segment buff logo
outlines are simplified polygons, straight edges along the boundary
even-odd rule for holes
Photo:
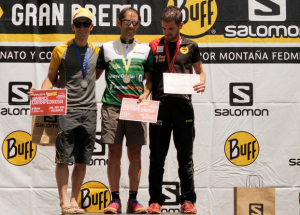
[[[251,164],[255,161],[258,156],[259,152],[259,145],[257,139],[251,134],[247,132],[241,131],[233,134],[226,140],[225,147],[225,153],[228,160],[232,163],[238,166],[246,166]]]
[[[205,33],[212,27],[215,22],[217,18],[217,5],[215,0],[188,0],[190,1],[185,0],[181,1],[175,0],[169,0],[168,5],[174,5],[178,7],[182,11],[183,15],[183,20],[184,24],[181,33],[185,36],[189,38],[196,38],[201,37]],[[182,2],[181,4],[178,2]]]
[[[56,96],[57,94],[57,92],[46,92],[46,96]]]
[[[182,54],[187,54],[189,51],[188,47],[182,47],[181,46],[180,51]]]
[[[100,182],[95,181],[91,181],[82,185],[78,198],[78,204],[87,212],[97,212],[95,213],[103,212],[105,207],[109,204],[111,199],[110,198],[111,195],[109,190],[105,185]]]
[[[16,131],[11,133],[7,136],[3,142],[2,151],[5,158],[8,162],[14,165],[18,166],[22,166],[27,164],[33,160],[36,154],[37,148],[35,144],[33,144],[31,140],[32,140],[31,135],[26,132],[22,131]]]

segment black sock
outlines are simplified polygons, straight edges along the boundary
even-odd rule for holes
[[[119,191],[114,191],[116,192],[112,192],[112,199],[116,199],[120,200],[119,193]]]
[[[136,199],[137,195],[137,191],[129,191],[129,200],[134,199]]]

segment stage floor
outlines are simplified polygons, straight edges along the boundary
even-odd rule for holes
[[[167,212],[163,212],[163,213],[160,214],[163,215],[168,215],[181,214],[180,212],[176,212],[172,213],[168,212],[167,214]],[[105,213],[84,213],[87,215],[102,215]],[[122,214],[128,214],[126,212],[122,212]]]

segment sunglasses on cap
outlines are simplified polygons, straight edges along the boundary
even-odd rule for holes
[[[76,28],[80,28],[83,24],[84,28],[87,28],[91,26],[91,22],[86,22],[88,21],[82,22],[77,21],[73,22],[73,23],[75,27]]]
[[[126,19],[122,19],[122,20],[125,24],[129,26],[129,24],[130,26],[132,22],[133,26],[135,26],[140,22],[137,20],[132,20]]]

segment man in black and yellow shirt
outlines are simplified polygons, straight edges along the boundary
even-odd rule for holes
[[[55,47],[53,51],[48,74],[42,85],[42,89],[52,89],[57,81],[59,74],[61,87],[67,89],[67,114],[58,116],[58,132],[56,142],[56,178],[59,194],[62,214],[79,213],[84,213],[83,209],[78,207],[77,200],[86,172],[86,165],[89,165],[94,148],[96,132],[96,113],[97,109],[95,93],[95,82],[100,76],[100,71],[96,71],[96,64],[99,53],[99,48],[87,42],[89,35],[93,28],[91,12],[83,7],[74,11],[72,28],[75,33],[75,38],[68,42]],[[75,162],[74,168],[72,174],[72,189],[70,202],[67,196],[68,181],[69,173],[67,164],[71,162]],[[34,96],[34,91],[28,91],[28,97]],[[31,90],[37,89],[33,87]]]
[[[181,204],[181,213],[197,213],[196,209],[194,205],[196,200],[193,171],[193,161],[192,156],[193,152],[194,130],[194,113],[191,101],[191,95],[177,94],[164,94],[163,73],[181,73],[192,74],[194,69],[197,74],[200,74],[200,83],[193,86],[196,93],[204,92],[205,86],[205,74],[202,67],[198,45],[192,41],[180,36],[180,30],[183,26],[181,10],[174,6],[169,6],[164,10],[161,18],[162,22],[162,28],[165,36],[155,40],[150,43],[154,58],[154,70],[152,74],[152,100],[160,100],[159,112],[156,124],[150,124],[150,159],[149,182],[149,188],[150,198],[148,212],[156,214],[161,212],[161,207],[165,200],[165,196],[162,193],[162,184],[164,169],[164,163],[168,150],[172,131],[175,146],[177,150],[177,158],[179,166],[178,172],[180,181],[181,193],[179,200]]]

